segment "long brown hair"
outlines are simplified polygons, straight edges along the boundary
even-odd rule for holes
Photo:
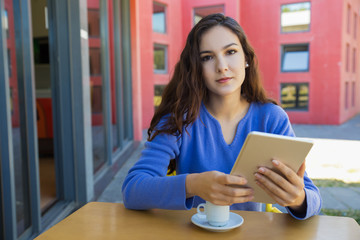
[[[253,49],[249,43],[243,30],[239,24],[233,19],[222,14],[218,13],[209,15],[200,20],[193,28],[190,32],[187,38],[186,44],[181,54],[179,62],[176,64],[174,73],[169,83],[164,90],[161,103],[153,116],[150,127],[148,130],[148,140],[150,141],[160,133],[164,133],[179,136],[183,135],[183,129],[190,125],[197,119],[200,110],[201,102],[207,100],[207,89],[202,74],[202,67],[199,48],[202,35],[214,26],[221,26],[229,28],[234,33],[238,36],[243,49],[246,62],[250,65],[246,69],[245,78],[241,88],[241,95],[249,102],[259,102],[264,103],[271,102],[277,104],[274,100],[267,98],[265,91],[261,83],[257,59]],[[163,118],[161,127],[159,123]]]

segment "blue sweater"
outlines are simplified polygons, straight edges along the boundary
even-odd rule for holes
[[[180,138],[167,134],[159,134],[150,142],[145,142],[145,147],[139,160],[130,170],[122,186],[124,204],[128,209],[149,209],[153,208],[172,209],[190,209],[205,201],[197,196],[186,199],[185,181],[187,174],[216,170],[229,174],[247,136],[252,131],[257,131],[290,136],[294,136],[288,117],[281,107],[270,103],[266,104],[251,103],[247,113],[237,126],[236,134],[231,144],[227,144],[224,140],[219,122],[207,111],[206,107],[202,103],[198,118],[192,125],[187,127],[188,134],[184,131]],[[307,207],[306,212],[301,216],[297,216],[288,209],[289,214],[298,219],[305,219],[319,213],[321,208],[321,199],[319,191],[305,173],[304,179]],[[261,203],[247,202],[232,205],[231,210],[246,210],[261,211]],[[168,167],[170,159],[176,159],[176,176],[166,177]]]

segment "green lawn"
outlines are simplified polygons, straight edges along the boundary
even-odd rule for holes
[[[312,180],[317,187],[360,187],[360,182],[358,182],[346,183],[340,180],[332,179],[312,179]]]
[[[360,183],[358,182],[350,183],[346,183],[340,180],[332,179],[312,179],[314,183],[317,187],[360,187]],[[329,209],[324,209],[324,208],[321,210],[323,214],[333,216],[341,216],[353,218],[360,226],[360,210],[354,209],[341,210]]]
[[[323,209],[321,210],[323,214],[331,216],[340,216],[349,217],[355,219],[360,226],[360,210],[353,209],[343,210],[327,209]]]

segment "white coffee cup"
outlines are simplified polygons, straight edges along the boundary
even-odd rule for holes
[[[228,222],[229,220],[230,210],[229,206],[223,206],[212,204],[211,202],[207,201],[205,202],[207,203],[202,203],[198,205],[197,210],[198,214],[204,216],[206,216],[206,218],[209,224],[216,227],[220,227],[225,226]],[[201,211],[201,208],[205,209],[203,210],[205,211]]]

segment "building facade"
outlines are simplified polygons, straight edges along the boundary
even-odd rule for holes
[[[1,23],[0,44],[0,194],[0,239],[31,239],[89,201],[96,201],[111,179],[143,138],[143,131],[147,129],[156,108],[160,102],[164,86],[169,82],[189,32],[196,22],[208,14],[220,12],[237,20],[244,29],[257,54],[265,88],[271,97],[279,102],[287,112],[292,123],[323,124],[341,124],[360,112],[359,49],[360,45],[359,30],[360,0],[276,0],[272,1],[252,0],[77,0],[66,1],[45,0],[0,0]]]

